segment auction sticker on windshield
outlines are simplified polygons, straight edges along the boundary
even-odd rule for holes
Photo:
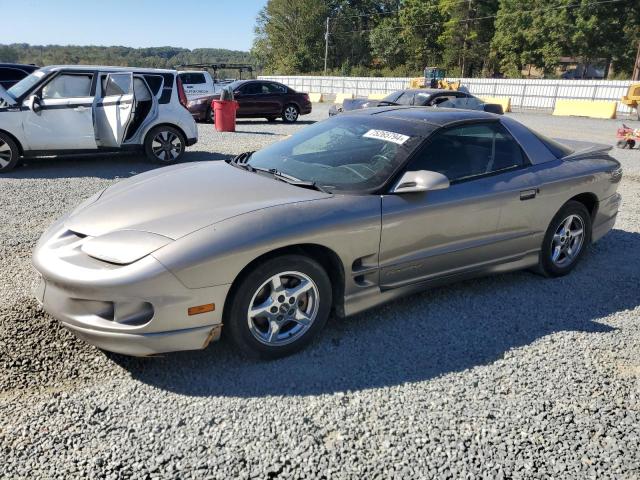
[[[382,140],[395,143],[401,145],[407,141],[411,137],[393,132],[383,130],[371,129],[364,134],[362,137]]]

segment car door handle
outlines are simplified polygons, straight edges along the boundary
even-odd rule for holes
[[[531,199],[535,198],[537,194],[540,190],[536,188],[534,189],[529,189],[521,191],[520,192],[520,200],[523,200],[522,201]]]

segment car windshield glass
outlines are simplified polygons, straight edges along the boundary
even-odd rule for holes
[[[237,90],[242,84],[247,83],[244,81],[234,81],[232,82],[227,84],[226,87],[227,88],[232,90],[233,91]]]
[[[397,98],[404,92],[400,91],[396,91],[384,97],[382,101],[385,102],[396,102]]]
[[[20,97],[29,90],[45,76],[45,74],[43,71],[37,70],[20,81],[7,90],[7,92],[14,100]]]
[[[424,135],[430,133],[430,129],[397,119],[380,119],[368,116],[344,116],[332,118],[305,128],[287,139],[276,143],[253,154],[248,163],[255,168],[280,172],[302,181],[311,182],[324,189],[331,191],[367,191],[381,186],[392,176]]]

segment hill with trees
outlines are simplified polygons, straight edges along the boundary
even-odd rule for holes
[[[32,63],[43,66],[61,64],[90,64],[120,66],[129,66],[163,68],[173,68],[180,64],[203,63],[252,63],[252,58],[249,52],[222,49],[204,48],[191,50],[182,48],[172,47],[135,48],[116,46],[66,46],[52,45],[40,46],[25,44],[12,44],[8,45],[0,45],[0,61],[7,62]],[[236,71],[227,73],[231,75],[237,75]]]
[[[444,67],[450,76],[489,76],[500,75],[519,77],[526,68],[538,70],[544,76],[553,77],[562,57],[569,57],[587,65],[596,64],[620,78],[630,78],[640,38],[640,2],[635,0],[486,0],[292,0],[270,0],[258,16],[255,29],[256,35],[252,52],[266,73],[292,74],[297,73],[319,73],[324,69],[325,23],[329,17],[329,43],[328,66],[331,73],[342,75],[419,75],[425,65]]]

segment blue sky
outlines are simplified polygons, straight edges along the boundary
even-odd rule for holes
[[[237,50],[247,50],[251,48],[256,15],[268,0],[76,0],[0,0],[0,6],[4,19],[1,29],[0,40],[1,44],[14,43],[76,45],[118,45],[135,47],[170,46],[190,48],[227,48]]]

